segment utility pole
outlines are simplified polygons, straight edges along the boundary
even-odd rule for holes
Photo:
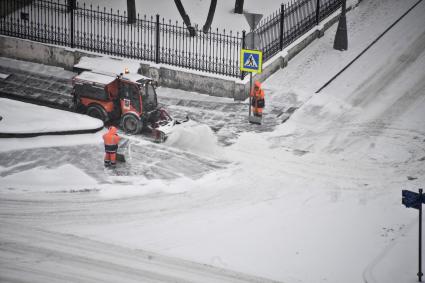
[[[418,276],[419,282],[422,282],[422,275],[423,277],[422,268],[422,206],[420,203],[419,208],[419,261]],[[423,189],[419,189],[419,199],[422,200],[423,200]]]
[[[419,213],[419,246],[418,251],[419,249],[418,264],[418,272],[417,274],[419,282],[422,282],[422,275],[423,277],[422,268],[422,205],[425,201],[422,188],[420,188],[418,193],[406,190],[402,190],[402,204],[404,204],[407,208],[411,208],[418,209]]]

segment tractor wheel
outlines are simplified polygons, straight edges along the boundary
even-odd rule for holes
[[[136,116],[132,114],[127,114],[129,115],[124,115],[121,119],[121,125],[125,132],[131,134],[136,134],[140,133],[143,127],[143,122]]]
[[[106,122],[108,116],[104,109],[103,110],[100,106],[94,105],[87,107],[87,111],[86,113],[87,115],[92,117],[95,118],[102,120],[104,122]]]

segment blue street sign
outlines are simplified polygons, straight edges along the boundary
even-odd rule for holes
[[[425,203],[425,198],[421,198],[419,194],[411,191],[406,190],[402,190],[402,204],[406,206],[408,208],[412,208],[419,209],[421,203]]]
[[[241,63],[240,70],[248,72],[261,73],[262,69],[262,52],[257,50],[253,50],[243,49],[241,51],[241,59],[240,57]]]

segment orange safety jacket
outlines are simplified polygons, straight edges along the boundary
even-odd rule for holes
[[[111,128],[107,133],[103,135],[103,137],[105,148],[105,152],[110,153],[116,153],[118,148],[118,144],[120,140],[120,138],[116,133],[116,128],[112,128],[111,126]]]
[[[252,101],[252,106],[258,108],[262,108],[265,106],[264,99],[265,95],[263,89],[261,89],[261,85],[259,82],[255,82],[255,86],[259,87],[258,88],[256,91],[254,87],[249,95],[253,98]]]

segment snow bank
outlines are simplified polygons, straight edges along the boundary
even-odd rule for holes
[[[96,129],[102,127],[103,123],[101,120],[90,117],[86,115],[79,114],[36,105],[3,98],[0,98],[0,114],[3,118],[0,122],[0,133],[14,134],[35,133],[42,133],[60,131],[66,131],[85,130]]]
[[[23,191],[49,191],[72,190],[90,189],[94,187],[98,184],[97,181],[92,178],[79,169],[69,164],[68,164],[55,168],[38,167],[30,170],[23,171],[3,177],[0,187],[14,189],[18,188]],[[0,173],[4,170],[0,169]]]

